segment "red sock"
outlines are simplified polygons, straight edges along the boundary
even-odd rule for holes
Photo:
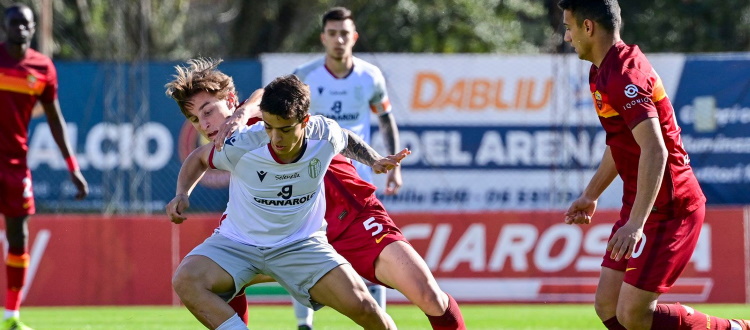
[[[6,310],[19,310],[21,303],[21,291],[24,285],[29,264],[29,253],[15,254],[9,252],[6,261],[7,285],[7,289],[5,307]]]
[[[249,319],[249,314],[248,303],[244,292],[234,297],[229,303],[228,303],[246,325],[248,325]]]
[[[466,330],[466,326],[462,315],[459,307],[457,303],[452,296],[446,293],[449,299],[448,307],[443,315],[439,316],[434,316],[426,315],[431,325],[434,330]]]
[[[673,304],[658,304],[653,315],[652,329],[679,330],[704,329],[717,330],[726,330],[730,329],[730,324],[728,320],[707,315],[697,311],[687,306],[683,306],[678,303]]]
[[[613,317],[605,321],[603,321],[603,323],[607,329],[612,330],[626,330],[626,328],[620,324],[616,316],[613,316]]]

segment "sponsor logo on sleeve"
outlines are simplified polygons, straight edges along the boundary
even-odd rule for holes
[[[626,86],[624,92],[627,97],[632,98],[636,97],[638,94],[638,88],[637,86],[633,84],[630,84]]]

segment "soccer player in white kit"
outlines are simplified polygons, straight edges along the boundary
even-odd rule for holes
[[[367,329],[395,329],[393,322],[367,293],[364,284],[345,259],[336,253],[326,240],[323,216],[325,204],[322,186],[323,175],[333,156],[340,152],[346,156],[366,161],[377,171],[384,172],[397,166],[397,162],[388,157],[381,157],[358,137],[340,128],[334,121],[318,116],[309,117],[309,89],[293,75],[277,79],[266,87],[260,104],[263,122],[240,130],[230,137],[220,152],[210,144],[196,149],[185,162],[201,167],[202,171],[184,170],[179,174],[198,172],[201,176],[209,166],[231,172],[229,201],[221,223],[214,234],[188,254],[177,269],[173,278],[173,287],[183,302],[198,320],[211,329],[247,329],[244,324],[227,303],[258,273],[273,277],[299,301],[309,307],[319,308],[327,304]],[[219,80],[215,86],[191,86],[192,72],[178,69],[175,81],[167,85],[169,94],[177,101],[183,111],[187,111],[197,120],[233,103],[233,96],[218,95],[207,90],[226,90]],[[186,194],[193,188],[178,186],[177,195]],[[199,158],[200,162],[191,162],[189,158]],[[203,66],[214,65],[208,61]]]
[[[370,121],[371,113],[377,114],[380,130],[388,154],[395,154],[399,147],[398,132],[387,93],[385,80],[379,68],[353,55],[353,47],[358,37],[351,10],[341,7],[333,7],[322,16],[323,30],[320,37],[326,51],[325,56],[296,68],[294,74],[309,86],[311,91],[311,102],[310,113],[322,115],[334,120],[342,127],[350,130],[361,137],[366,143],[371,144],[371,130]],[[293,301],[299,329],[312,329],[313,311]],[[385,194],[389,195],[397,193],[402,184],[400,166],[394,170],[389,172],[386,181]],[[385,287],[376,284],[371,284],[367,287],[380,306],[385,308]],[[352,161],[360,177],[368,182],[372,182],[372,171],[367,165]]]

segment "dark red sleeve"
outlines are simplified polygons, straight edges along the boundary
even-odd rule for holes
[[[48,65],[47,74],[45,78],[47,81],[44,89],[40,97],[40,101],[43,103],[50,103],[54,102],[57,98],[58,94],[58,84],[56,68],[54,66],[51,60],[48,60]]]
[[[650,82],[649,77],[636,70],[629,70],[622,73],[610,75],[607,89],[609,105],[621,115],[627,125],[631,129],[647,118],[654,118],[658,117],[658,112],[652,100],[652,85]]]

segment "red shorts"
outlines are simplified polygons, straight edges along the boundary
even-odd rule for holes
[[[624,282],[646,291],[657,293],[664,293],[668,291],[683,271],[690,260],[698,241],[705,215],[705,205],[702,205],[692,213],[680,218],[654,221],[649,219],[644,227],[643,236],[630,259],[622,259],[618,262],[610,258],[610,252],[606,252],[601,266],[625,272]],[[613,227],[610,238],[627,221],[620,219]]]
[[[7,217],[19,217],[34,214],[35,210],[31,177],[31,172],[26,166],[13,166],[9,167],[0,168],[0,212]]]
[[[398,241],[403,241],[408,243],[400,230],[389,216],[380,201],[372,198],[364,208],[343,232],[334,240],[329,242],[337,252],[349,261],[354,269],[359,275],[373,283],[388,286],[377,280],[375,274],[375,262],[382,251],[388,244]]]

